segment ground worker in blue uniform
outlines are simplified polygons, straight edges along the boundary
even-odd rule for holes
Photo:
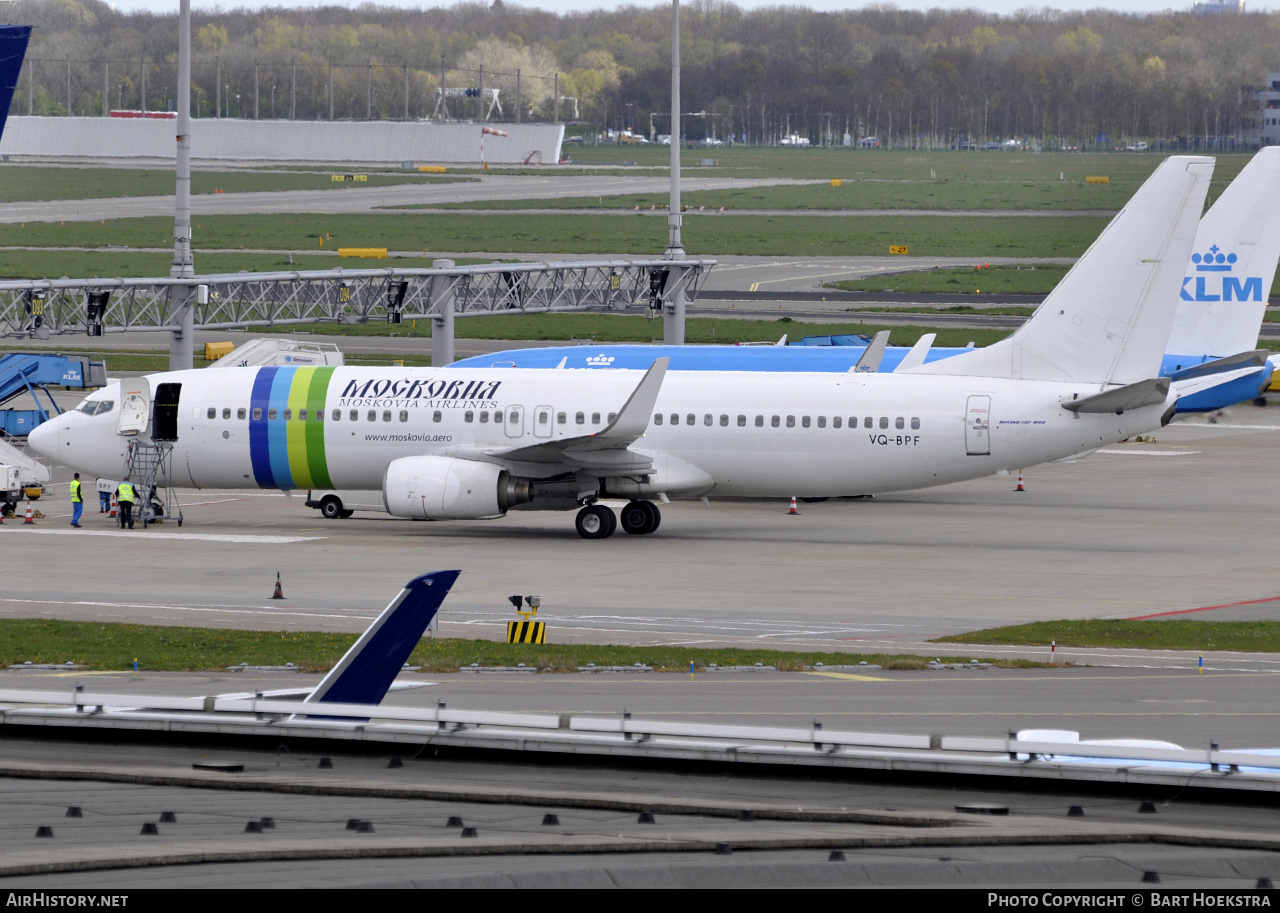
[[[130,481],[130,476],[126,475],[124,479],[117,488],[117,499],[119,506],[119,522],[122,527],[127,526],[130,530],[134,529],[132,511],[137,496],[134,487]]]
[[[81,528],[80,521],[83,510],[83,501],[81,487],[80,474],[76,472],[70,486],[70,493],[73,511],[71,523],[72,528]]]

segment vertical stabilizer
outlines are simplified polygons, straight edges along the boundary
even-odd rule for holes
[[[2,136],[13,96],[18,84],[19,76],[32,30],[32,26],[0,25],[0,136]]]
[[[1173,156],[1161,164],[1024,325],[1011,336],[987,348],[914,368],[911,373],[1001,377],[1031,380],[1126,385],[1158,376],[1179,297],[1178,292],[1190,256],[1213,165],[1211,157]]]
[[[1266,147],[1259,151],[1201,219],[1192,254],[1183,277],[1177,312],[1167,348],[1170,355],[1221,357],[1254,350],[1280,256],[1280,147]]]
[[[401,592],[364,633],[303,703],[332,703],[379,704],[438,611],[460,573],[457,569],[426,574],[409,581]]]

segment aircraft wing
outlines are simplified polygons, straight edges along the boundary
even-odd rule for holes
[[[629,472],[643,471],[652,464],[650,458],[628,451],[629,446],[642,437],[648,426],[670,359],[663,357],[655,360],[623,406],[608,425],[596,433],[512,448],[485,451],[486,455],[519,462],[569,464],[585,467],[624,469]]]

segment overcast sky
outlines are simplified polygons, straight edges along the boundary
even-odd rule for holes
[[[1175,2],[1168,0],[1052,0],[1048,2],[1029,2],[1025,0],[897,0],[893,5],[905,9],[921,9],[940,8],[948,9],[981,8],[987,11],[1005,14],[1021,9],[1046,7],[1062,10],[1080,10],[1103,8],[1129,12],[1149,12],[1169,9],[1187,10],[1193,5],[1191,1]],[[358,0],[337,0],[319,3],[314,0],[275,0],[264,2],[228,0],[220,3],[193,0],[193,9],[225,8],[306,7],[335,5],[351,7],[360,5]],[[600,8],[614,8],[624,4],[615,0],[538,0],[534,2],[509,1],[514,5],[540,8],[554,12],[585,11]],[[775,0],[736,0],[738,7],[749,8],[782,5],[796,5],[819,10],[843,10],[871,5],[863,0],[812,0],[796,3],[780,3]],[[122,10],[144,9],[159,12],[177,11],[177,0],[118,0],[113,5]],[[449,2],[422,2],[418,0],[378,0],[379,4],[411,8],[453,5]],[[1247,9],[1254,11],[1272,11],[1280,8],[1280,0],[1247,0]],[[633,0],[636,6],[657,5],[641,0]]]

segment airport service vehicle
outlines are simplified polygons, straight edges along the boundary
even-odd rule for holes
[[[150,441],[171,449],[168,484],[181,487],[379,489],[388,512],[398,517],[442,520],[491,519],[513,510],[577,510],[576,529],[585,539],[611,536],[620,520],[601,500],[630,497],[619,523],[628,534],[651,534],[661,519],[653,499],[859,495],[941,485],[1077,455],[1155,428],[1170,420],[1180,393],[1231,378],[1231,373],[1183,382],[1156,376],[1213,165],[1206,157],[1172,157],[1162,164],[1027,323],[1006,340],[984,349],[895,373],[668,372],[665,358],[644,371],[318,367],[169,372],[133,379],[95,395],[123,403],[118,413],[72,411],[32,432],[31,448],[95,476],[119,472],[129,440]]]
[[[1254,352],[1280,255],[1280,147],[1269,147],[1259,152],[1202,218],[1177,298],[1177,311],[1159,376],[1178,379],[1211,369],[1221,358]],[[697,345],[681,346],[639,345],[557,346],[510,350],[462,359],[450,368],[510,367],[529,368],[645,369],[658,357],[670,357],[670,370],[847,372],[852,369],[890,372],[911,366],[919,349],[887,345],[877,359],[874,344],[851,346],[792,345],[764,346]],[[1273,371],[1280,362],[1280,355],[1274,355],[1254,371],[1228,382],[1178,398],[1179,413],[1213,411],[1261,396],[1273,382]],[[928,335],[923,358],[928,363],[968,352],[968,348],[934,347]],[[1255,210],[1268,213],[1264,219],[1250,219]]]
[[[307,508],[317,509],[326,519],[345,519],[351,517],[355,511],[365,511],[386,513],[387,509],[380,490],[319,490],[309,489],[304,504]]]
[[[51,480],[48,468],[28,456],[18,448],[5,441],[0,441],[0,515],[12,516],[23,501],[40,499],[44,492],[44,487]]]

